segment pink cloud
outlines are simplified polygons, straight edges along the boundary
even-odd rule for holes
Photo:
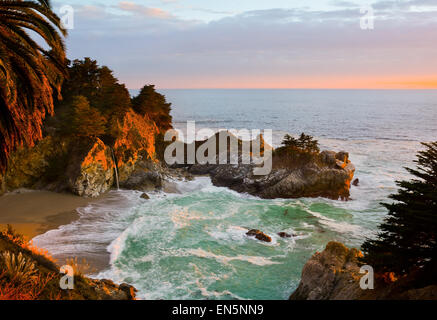
[[[161,9],[157,8],[152,8],[141,5],[128,1],[122,1],[118,3],[118,8],[124,11],[126,11],[150,17],[161,19],[168,19],[172,17],[173,16],[169,13]]]

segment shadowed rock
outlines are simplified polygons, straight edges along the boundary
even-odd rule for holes
[[[252,229],[245,234],[248,236],[253,236],[257,239],[261,241],[267,242],[271,242],[272,241],[271,237],[270,237],[259,230],[255,229]]]
[[[279,232],[278,235],[279,236],[282,238],[290,238],[293,236],[285,232]]]

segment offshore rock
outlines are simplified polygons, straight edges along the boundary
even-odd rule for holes
[[[247,236],[253,236],[257,239],[264,242],[270,242],[272,241],[271,237],[270,237],[259,230],[253,229],[246,233]]]
[[[242,151],[244,146],[250,145],[251,150],[261,150],[258,158],[270,155],[265,151],[273,149],[264,140],[261,134],[256,140],[243,142],[231,133],[227,132],[228,138],[232,143],[228,144],[227,150],[219,151],[220,133],[211,138],[216,138],[217,155],[215,161],[205,164],[196,163],[187,166],[188,173],[199,175],[209,174],[214,185],[229,188],[242,193],[247,193],[266,199],[281,198],[324,197],[345,200],[349,200],[351,183],[356,169],[349,159],[349,153],[342,151],[337,153],[333,151],[324,151],[320,153],[313,153],[297,148],[279,148],[271,152],[272,170],[267,175],[254,175],[254,169],[261,164],[249,163],[243,163]],[[187,151],[190,146],[198,151],[205,141],[197,141],[193,144],[184,146]],[[222,157],[226,156],[228,164],[219,164]],[[229,151],[232,144],[238,147],[233,154]],[[255,157],[255,153],[250,154]],[[233,164],[228,162],[233,160]]]
[[[338,153],[324,151],[316,158],[310,160],[297,166],[290,167],[284,166],[279,166],[275,167],[275,158],[273,158],[273,169],[268,175],[262,176],[254,176],[253,171],[254,165],[221,165],[210,171],[213,184],[219,186],[225,186],[239,192],[244,192],[267,199],[280,198],[323,197],[346,200],[349,198],[351,181],[354,175],[355,169],[354,165],[350,161],[346,153]],[[337,157],[341,157],[344,161],[337,159]]]
[[[150,198],[147,193],[143,193],[140,197],[142,199],[149,200]]]

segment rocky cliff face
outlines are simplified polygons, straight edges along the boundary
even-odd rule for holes
[[[127,180],[135,169],[135,165],[142,160],[156,163],[155,144],[155,138],[159,131],[155,123],[148,118],[148,116],[141,116],[132,111],[127,112],[123,120],[119,125],[119,132],[113,147],[118,169],[120,182],[122,183]]]
[[[349,249],[341,243],[335,242],[330,242],[322,252],[316,252],[305,265],[302,271],[301,281],[298,287],[290,297],[291,300],[354,300],[411,299],[437,299],[437,286],[433,281],[432,277],[426,276],[426,281],[424,282],[421,275],[417,273],[409,275],[397,280],[381,275],[375,274],[375,278],[374,289],[368,289],[364,290],[360,288],[360,279],[365,275],[360,273],[360,264],[357,258],[362,257],[362,253],[356,249]]]
[[[340,243],[334,242],[329,242],[323,252],[316,252],[305,265],[302,271],[301,281],[296,291],[291,295],[290,299],[295,300],[344,300],[357,299],[361,290],[359,284],[360,275],[357,258],[363,254],[355,249],[349,249]]]
[[[69,187],[72,192],[80,196],[91,197],[96,197],[110,189],[114,182],[114,174],[115,164],[113,160],[111,148],[105,145],[99,138],[95,138],[90,144],[89,150],[85,154],[78,157],[78,162],[73,161],[70,165],[66,175],[69,177]]]
[[[140,162],[156,163],[155,154],[155,137],[158,132],[156,125],[146,116],[140,116],[132,111],[128,111],[121,122],[117,124],[117,137],[112,148],[104,144],[100,139],[96,138],[86,154],[79,161],[80,165],[78,171],[71,170],[69,175],[70,177],[70,188],[73,193],[83,196],[90,197],[95,197],[108,191],[113,185],[116,178],[115,171],[116,169],[121,187],[128,185],[129,179]],[[143,179],[154,182],[156,178],[148,175]],[[140,165],[138,171],[143,172]]]
[[[22,148],[12,155],[6,174],[0,178],[0,185],[3,192],[23,187],[27,188],[44,189],[60,192],[65,191],[71,192],[80,196],[91,197],[96,197],[106,192],[115,184],[115,172],[117,168],[121,185],[128,181],[139,162],[156,163],[155,152],[155,137],[158,133],[158,129],[153,121],[146,116],[141,116],[130,110],[124,116],[122,120],[114,125],[117,138],[110,144],[98,138],[83,138],[71,137],[65,138],[52,136],[48,136],[33,148]],[[145,184],[147,179],[155,181],[156,177],[148,177],[143,178]]]

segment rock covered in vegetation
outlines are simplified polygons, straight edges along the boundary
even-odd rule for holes
[[[342,152],[324,151],[320,153],[310,153],[297,150],[290,152],[278,152],[274,151],[272,160],[273,168],[269,174],[261,176],[254,175],[255,164],[242,164],[240,155],[239,165],[229,164],[220,165],[216,164],[194,164],[189,167],[189,172],[193,174],[209,174],[214,185],[228,187],[238,192],[247,193],[267,199],[280,198],[321,197],[345,200],[349,199],[351,182],[354,176],[355,168],[349,159],[348,153]]]
[[[34,147],[20,149],[13,154],[6,173],[1,180],[3,192],[23,187],[48,190],[60,192],[68,191],[80,196],[91,197],[96,197],[106,192],[115,184],[115,171],[117,167],[121,185],[128,188],[135,184],[148,184],[158,188],[161,184],[161,177],[155,170],[154,166],[156,162],[155,153],[155,137],[158,133],[157,127],[148,117],[137,114],[132,111],[128,111],[116,128],[118,138],[114,142],[112,147],[101,139],[84,137],[77,139],[73,137],[60,137],[48,136]]]

